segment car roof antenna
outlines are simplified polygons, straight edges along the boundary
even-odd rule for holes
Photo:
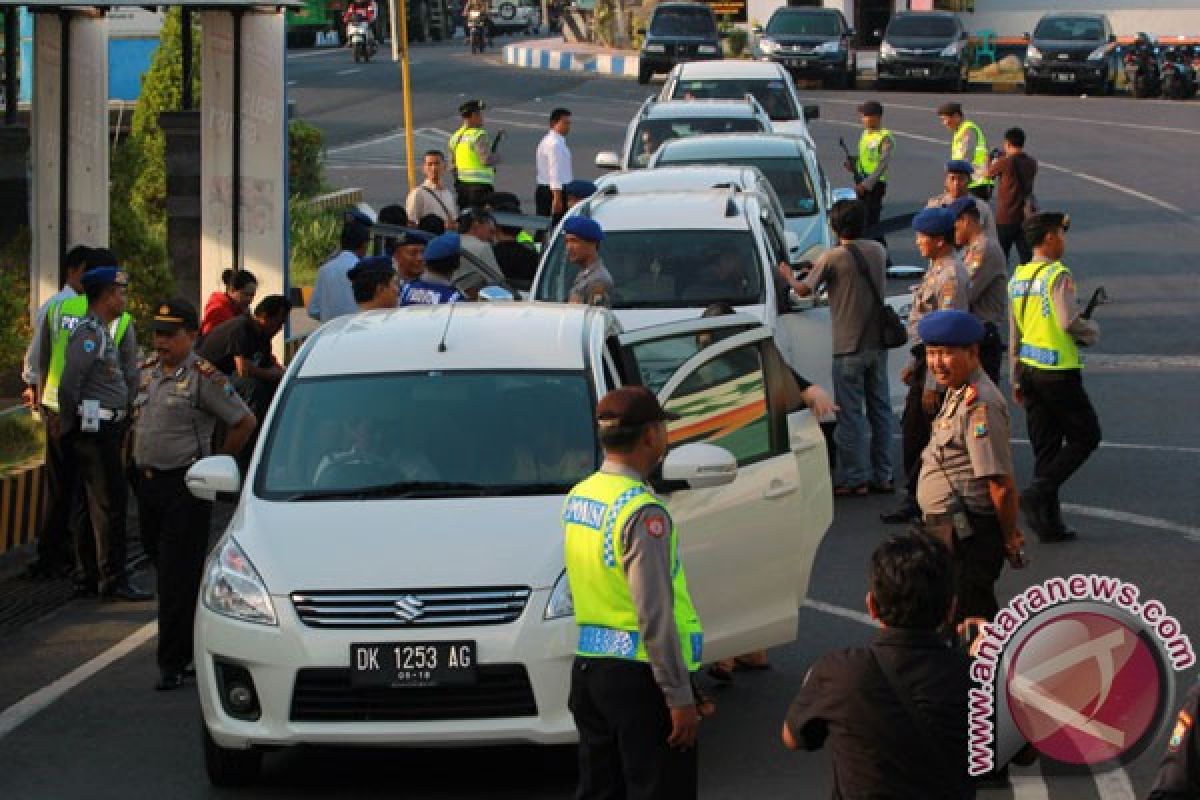
[[[446,321],[437,349],[439,353],[447,352],[446,339],[453,315],[455,307],[458,304],[455,302],[451,302]]]

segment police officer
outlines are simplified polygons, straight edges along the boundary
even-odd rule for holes
[[[399,301],[401,305],[435,305],[462,301],[467,298],[453,285],[452,277],[459,268],[461,257],[460,235],[451,231],[435,238],[426,246],[424,255],[425,271],[418,279],[404,284]]]
[[[433,236],[424,231],[416,229],[407,229],[397,234],[391,256],[401,284],[418,279],[424,270],[423,255],[426,246]]]
[[[458,207],[462,209],[485,205],[494,190],[495,178],[495,165],[499,159],[490,144],[487,131],[483,127],[483,111],[486,105],[480,100],[469,100],[458,108],[464,123],[450,136],[448,144],[455,170]]]
[[[386,256],[376,256],[363,259],[346,274],[352,284],[356,302],[361,311],[396,308],[399,303],[399,285],[393,259]]]
[[[695,798],[697,794],[697,759],[695,747],[699,719],[690,676],[701,663],[702,632],[679,557],[678,534],[670,515],[645,482],[664,457],[668,445],[666,422],[679,417],[666,411],[645,387],[626,387],[609,392],[597,405],[598,435],[606,456],[600,470],[573,488],[564,505],[565,561],[579,634],[568,703],[580,735],[578,800],[601,798]]]
[[[562,226],[567,260],[580,270],[568,292],[567,302],[611,307],[614,288],[613,278],[604,265],[599,255],[599,245],[604,236],[601,226],[593,218],[576,215],[566,219]]]
[[[970,288],[968,294],[969,310],[984,323],[985,334],[979,345],[981,363],[992,382],[998,385],[1005,346],[1001,332],[1007,330],[1008,302],[1006,258],[998,242],[988,237],[982,227],[977,198],[965,197],[955,202],[950,208],[955,215],[955,243],[961,250],[962,260],[970,278]]]
[[[938,107],[937,113],[943,125],[952,133],[950,160],[966,160],[973,166],[969,186],[970,193],[986,202],[990,199],[995,182],[987,176],[988,154],[987,142],[982,131],[975,122],[965,119],[961,104],[956,102],[947,102]]]
[[[128,490],[122,454],[131,389],[124,373],[110,327],[125,310],[127,281],[125,273],[114,267],[99,267],[84,274],[83,285],[89,309],[68,337],[57,398],[60,412],[49,427],[53,438],[61,437],[77,462],[91,517],[93,541],[87,541],[87,531],[80,531],[77,551],[83,591],[95,587],[104,598],[132,601],[148,600],[151,595],[130,584],[126,572],[126,510]]]
[[[969,279],[954,250],[954,215],[946,209],[930,208],[917,214],[913,222],[918,250],[930,263],[923,280],[914,290],[908,324],[909,338],[913,359],[902,371],[901,376],[909,388],[901,421],[903,448],[903,465],[907,480],[907,494],[898,510],[880,515],[883,522],[893,524],[914,521],[921,517],[916,493],[919,476],[921,454],[929,440],[931,420],[941,406],[942,390],[927,369],[924,345],[920,338],[918,325],[922,317],[934,311],[950,309],[967,310]]]
[[[1166,752],[1150,794],[1146,800],[1195,800],[1200,797],[1200,740],[1196,733],[1196,721],[1200,713],[1200,681],[1190,690],[1178,715],[1169,740]]]
[[[861,177],[855,184],[855,192],[867,208],[867,231],[879,223],[887,187],[888,171],[895,144],[893,134],[882,125],[883,107],[877,101],[868,101],[858,107],[864,129],[859,141],[857,160],[853,162],[848,160],[844,165],[851,173]]]
[[[192,624],[208,543],[212,504],[192,495],[185,483],[186,470],[196,461],[209,455],[216,421],[226,425],[222,453],[236,456],[256,427],[256,419],[223,374],[192,351],[198,328],[196,309],[188,302],[177,299],[160,304],[153,320],[155,354],[143,362],[138,390],[134,403],[134,457],[140,525],[158,541],[157,586],[159,601],[158,690],[179,689],[186,665],[192,660]]]
[[[1083,464],[1100,443],[1101,432],[1097,416],[1083,385],[1079,347],[1095,345],[1099,338],[1099,325],[1077,313],[1075,284],[1070,270],[1062,264],[1070,217],[1058,212],[1043,212],[1028,219],[1022,228],[1033,251],[1033,260],[1017,268],[1009,284],[1011,360],[1014,400],[1025,409],[1028,433],[1035,459],[1034,481],[1021,495],[1020,505],[1028,523],[1043,542],[1062,542],[1076,537],[1062,521],[1058,490]]]
[[[982,225],[988,236],[997,241],[998,237],[994,214],[988,203],[967,191],[972,169],[970,162],[955,159],[946,164],[943,193],[934,196],[927,202],[927,207],[936,207],[949,208],[962,198],[972,198],[980,216]]]
[[[590,197],[597,191],[596,185],[591,181],[580,179],[575,179],[564,185],[563,190],[566,200],[566,208],[568,211],[576,205]]]
[[[1009,440],[1010,424],[1006,400],[980,367],[979,344],[984,336],[984,326],[975,315],[959,310],[936,311],[923,317],[917,326],[925,347],[928,369],[947,392],[934,422],[931,438],[922,455],[918,491],[925,532],[943,541],[952,551],[955,565],[959,620],[969,617],[991,618],[1000,610],[993,590],[1006,556],[1015,567],[1023,566],[1023,539],[1018,526],[1018,502]]]

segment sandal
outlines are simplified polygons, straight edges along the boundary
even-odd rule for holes
[[[833,492],[834,496],[867,496],[869,487],[865,484],[858,485],[844,485],[834,487]]]

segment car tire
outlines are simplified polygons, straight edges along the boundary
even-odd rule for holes
[[[223,748],[216,744],[206,726],[201,722],[204,742],[204,757],[206,771],[211,784],[218,787],[230,787],[245,786],[256,781],[261,771],[262,751],[255,748],[240,750]]]
[[[638,73],[638,84],[648,84],[653,74],[653,68],[646,65],[639,64]]]

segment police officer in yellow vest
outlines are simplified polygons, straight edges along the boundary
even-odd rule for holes
[[[847,161],[845,165],[848,170],[860,177],[855,186],[856,193],[867,209],[867,229],[869,230],[879,222],[887,186],[888,170],[895,144],[893,134],[882,125],[883,107],[879,102],[869,101],[858,106],[864,129],[859,141],[858,156],[854,162]]]
[[[1091,346],[1099,340],[1098,324],[1077,313],[1075,284],[1070,270],[1061,263],[1070,217],[1058,212],[1043,212],[1027,219],[1022,227],[1033,252],[1033,260],[1017,268],[1009,284],[1011,361],[1014,401],[1025,408],[1028,434],[1035,457],[1034,478],[1030,487],[1021,493],[1020,505],[1028,523],[1043,542],[1063,542],[1077,537],[1062,521],[1058,490],[1082,465],[1101,442],[1100,424],[1082,382],[1079,346]]]
[[[498,156],[493,150],[486,131],[483,126],[483,111],[486,105],[480,100],[471,100],[460,105],[459,111],[464,123],[450,136],[448,145],[455,171],[455,183],[458,205],[462,209],[486,205],[494,190],[495,178],[495,165],[498,161]]]
[[[661,408],[656,397],[644,387],[627,387],[609,392],[597,405],[599,436],[606,458],[600,470],[573,488],[564,505],[565,559],[579,636],[568,701],[580,736],[578,800],[598,798],[684,799],[697,797],[697,759],[695,745],[700,720],[690,678],[701,662],[702,633],[679,555],[678,533],[663,503],[651,491],[645,481],[667,453],[666,421],[679,418]]]
[[[987,177],[988,152],[986,140],[981,129],[973,121],[965,119],[961,104],[954,102],[947,102],[938,107],[937,113],[943,125],[952,133],[951,160],[960,160],[970,162],[974,168],[968,188],[970,193],[985,201],[990,200],[995,181]]]

